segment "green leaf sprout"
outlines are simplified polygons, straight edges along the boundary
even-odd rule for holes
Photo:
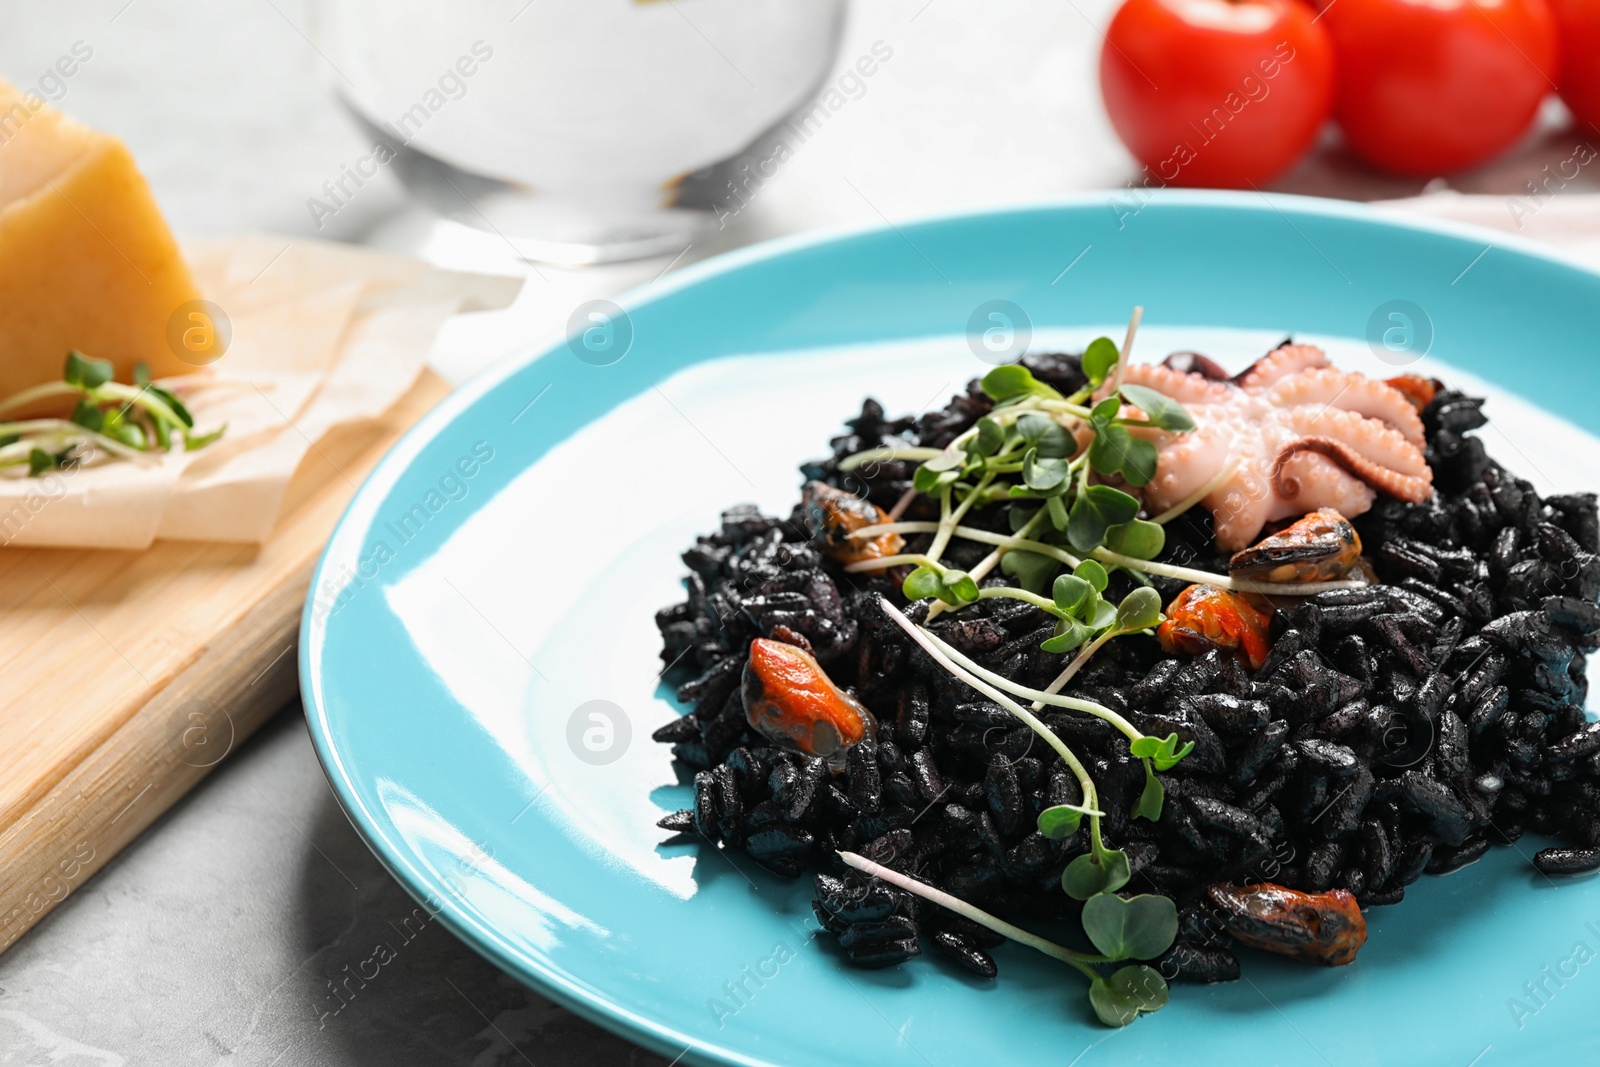
[[[1124,851],[1107,849],[1102,845],[1098,845],[1069,863],[1062,876],[1062,885],[1065,892],[1074,899],[1084,901],[1103,893],[1113,893],[1127,884],[1131,877],[1129,861]]]
[[[1131,1023],[1139,1013],[1160,1010],[1168,1001],[1168,987],[1164,977],[1155,969],[1143,963],[1120,968],[1107,978],[1099,979],[1092,983],[1089,995],[1091,1004],[1098,1018],[1106,1025],[1120,1027]]]
[[[1100,337],[1089,343],[1082,358],[1082,368],[1091,385],[1097,386],[1104,382],[1119,360],[1119,353],[1116,345],[1110,338]]]
[[[1044,640],[1040,646],[1042,650],[1053,653],[1064,654],[1079,648],[1091,639],[1093,632],[1090,626],[1076,619],[1066,618],[1058,621],[1053,636]]]
[[[1061,563],[1053,557],[1025,550],[1018,549],[1006,553],[1001,560],[1002,574],[1016,579],[1023,589],[1036,595],[1041,595],[1049,588],[1052,578],[1061,567]]]
[[[1110,423],[1099,429],[1088,453],[1090,466],[1097,472],[1108,476],[1121,474],[1130,484],[1137,486],[1146,485],[1153,477],[1159,459],[1154,443],[1131,435],[1124,424]]]
[[[1165,545],[1165,526],[1145,520],[1136,519],[1129,522],[1108,527],[1103,542],[1105,547],[1122,555],[1149,561],[1159,555]]]
[[[1089,582],[1097,593],[1103,593],[1109,584],[1109,575],[1103,565],[1093,559],[1085,559],[1074,570],[1074,574]]]
[[[1193,420],[1179,403],[1151,388],[1132,384],[1123,384],[1119,390],[1121,396],[1145,414],[1148,425],[1173,432],[1189,432],[1196,428]]]
[[[1069,615],[1077,613],[1099,595],[1099,590],[1086,579],[1075,574],[1062,574],[1055,579],[1052,590],[1053,601],[1059,609]]]
[[[942,890],[855,853],[839,852],[838,857],[848,866],[943,907],[1010,940],[1070,965],[1089,980],[1088,1001],[1096,1017],[1107,1026],[1122,1027],[1134,1021],[1139,1014],[1157,1011],[1167,1003],[1169,993],[1165,978],[1154,968],[1142,963],[1129,963],[1104,974],[1103,969],[1126,960],[1152,958],[1165,952],[1176,932],[1176,910],[1166,898],[1134,897],[1127,900],[1105,893],[1085,904],[1085,928],[1098,948],[1101,938],[1117,953],[1090,953],[1068,948],[1012,924]],[[1150,901],[1163,901],[1171,910],[1171,937],[1151,956],[1130,954],[1149,952],[1159,944],[1168,923],[1165,909],[1151,906]]]
[[[1133,817],[1158,822],[1164,809],[1165,790],[1152,765],[1152,761],[1148,759],[1142,760],[1146,776],[1146,784],[1132,810]]]
[[[1005,444],[1006,430],[991,417],[986,416],[979,419],[976,425],[978,433],[973,439],[971,450],[977,456],[986,458],[995,454]]]
[[[970,574],[933,564],[922,564],[906,576],[902,584],[902,593],[910,600],[936,598],[952,606],[958,606],[977,601],[980,596],[980,590]]]
[[[108,361],[90,359],[73,350],[67,357],[64,373],[64,381],[73,388],[87,392],[99,388],[112,380],[114,373],[113,364]]]
[[[1048,416],[1032,413],[1021,415],[1017,421],[1017,430],[1022,439],[1035,449],[1039,455],[1047,458],[1062,459],[1069,457],[1076,451],[1077,443],[1072,434],[1064,427]]]
[[[1162,606],[1159,594],[1152,588],[1147,586],[1138,588],[1129,593],[1117,607],[1115,618],[1115,625],[1119,631],[1127,633],[1153,628],[1159,624],[1162,618]]]
[[[1048,399],[1061,399],[1061,394],[1052,387],[1037,381],[1029,370],[1019,364],[1007,364],[990,370],[982,380],[981,386],[984,392],[998,404],[1013,402],[1029,397],[1036,397]]]
[[[1113,526],[1131,522],[1136,518],[1139,510],[1139,502],[1135,498],[1112,487],[1103,485],[1092,485],[1081,489],[1071,509],[1066,529],[1069,542],[1073,548],[1082,553],[1087,553],[1103,543],[1108,530]]]
[[[1102,813],[1083,805],[1060,804],[1050,807],[1040,813],[1037,823],[1040,834],[1052,840],[1060,840],[1070,837],[1077,832],[1084,816],[1098,816]]]
[[[114,364],[72,351],[66,358],[61,381],[32,387],[0,402],[0,468],[25,468],[33,478],[52,470],[71,468],[95,456],[148,462],[155,453],[169,452],[180,439],[185,452],[201,449],[221,437],[227,426],[202,434],[194,433],[195,419],[178,395],[151,381],[146,366],[136,368],[134,385],[114,381]],[[34,418],[4,421],[7,415],[46,403],[72,401],[69,418]]]
[[[1166,897],[1155,895],[1138,895],[1125,899],[1108,892],[1103,892],[1086,899],[1082,915],[1083,930],[1099,952],[1111,960],[1147,960],[1157,958],[1174,943],[1178,928],[1177,912],[1173,901]]]
[[[1066,459],[1042,457],[1037,447],[1028,450],[1024,455],[1022,473],[1025,485],[1030,489],[1040,492],[1046,492],[1055,488],[1067,480],[1070,474],[1070,468]]]
[[[1193,750],[1195,744],[1191,741],[1180,744],[1177,733],[1171,733],[1165,739],[1147,736],[1131,742],[1130,749],[1133,756],[1150,759],[1158,771],[1168,771]]]

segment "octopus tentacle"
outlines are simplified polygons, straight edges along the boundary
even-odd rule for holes
[[[1421,448],[1424,444],[1424,428],[1417,410],[1401,392],[1386,383],[1357,374],[1328,367],[1311,369],[1279,381],[1266,393],[1269,401],[1279,407],[1321,404],[1380,420],[1400,432],[1414,447]]]
[[[1232,553],[1250,545],[1272,515],[1277,499],[1271,484],[1269,471],[1266,478],[1248,463],[1242,464],[1236,475],[1205,500],[1205,505],[1211,509],[1216,543],[1222,551]]]
[[[1181,373],[1197,374],[1211,381],[1231,381],[1231,377],[1221,365],[1202,353],[1191,351],[1176,351],[1169,354],[1163,361],[1162,365]]]
[[[1329,437],[1303,437],[1292,442],[1280,451],[1273,466],[1273,489],[1286,499],[1296,499],[1302,488],[1297,480],[1285,477],[1284,468],[1289,459],[1300,453],[1311,452],[1324,456],[1351,474],[1382,492],[1408,502],[1421,502],[1432,494],[1431,477],[1426,478],[1403,474],[1367,459],[1342,442]]]
[[[1326,436],[1342,442],[1366,459],[1409,476],[1425,476],[1431,479],[1432,473],[1420,448],[1408,441],[1403,434],[1378,420],[1367,418],[1358,413],[1325,407],[1320,409],[1304,406],[1281,409],[1280,417],[1296,437]]]
[[[1219,424],[1209,423],[1187,434],[1155,434],[1159,450],[1156,474],[1143,491],[1144,501],[1152,513],[1163,511],[1197,491],[1213,478],[1226,464],[1233,447],[1232,436]],[[1140,436],[1147,436],[1147,431],[1140,431]]]
[[[1365,481],[1350,473],[1335,462],[1312,451],[1302,451],[1286,459],[1283,471],[1283,481],[1299,484],[1299,494],[1294,498],[1285,498],[1273,490],[1270,494],[1275,502],[1268,515],[1268,521],[1299,518],[1314,507],[1332,508],[1347,516],[1363,514],[1371,509],[1379,494]],[[1274,463],[1270,457],[1265,462],[1269,487]]]
[[[1132,364],[1124,370],[1123,383],[1146,386],[1182,404],[1199,404],[1226,403],[1235,391],[1231,383],[1213,381],[1198,373],[1180,371],[1158,364]],[[1111,392],[1111,384],[1109,380],[1095,392],[1095,399],[1102,399]]]
[[[1286,344],[1262,357],[1236,379],[1241,388],[1251,392],[1263,390],[1288,376],[1298,374],[1312,368],[1326,367],[1330,364],[1324,351],[1313,345]]]
[[[1349,473],[1334,462],[1313,452],[1303,452],[1288,459],[1282,471],[1283,479],[1298,482],[1300,492],[1295,498],[1287,498],[1274,490],[1275,462],[1280,451],[1296,440],[1310,436],[1328,436],[1357,448],[1358,428],[1347,426],[1329,426],[1331,422],[1345,420],[1361,423],[1361,417],[1339,414],[1339,419],[1309,419],[1315,410],[1289,410],[1269,408],[1269,413],[1262,418],[1255,442],[1260,457],[1257,463],[1258,475],[1273,503],[1266,519],[1298,518],[1314,507],[1332,507],[1349,517],[1369,511],[1378,494],[1363,480]],[[1366,457],[1381,464],[1386,455],[1379,451]]]

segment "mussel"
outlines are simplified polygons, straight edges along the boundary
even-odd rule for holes
[[[1368,936],[1365,920],[1353,895],[1342,888],[1314,894],[1300,892],[1270,882],[1243,886],[1211,885],[1207,893],[1220,912],[1219,918],[1229,935],[1244,944],[1291,958],[1332,966],[1351,964]]]
[[[751,641],[750,654],[742,676],[742,699],[749,725],[776,743],[812,755],[838,760],[848,748],[875,732],[875,720],[864,704],[834,684],[815,658],[803,649],[779,641],[757,638]]]
[[[1413,374],[1403,374],[1386,379],[1384,383],[1401,393],[1418,412],[1425,410],[1443,386],[1438,380],[1426,378]]]
[[[1166,618],[1157,629],[1157,637],[1163,650],[1176,654],[1201,655],[1213,649],[1239,653],[1253,670],[1259,669],[1270,650],[1268,630],[1270,616],[1256,607],[1244,597],[1211,585],[1197,584],[1185,588],[1165,610]]]
[[[1362,545],[1354,526],[1337,510],[1325,508],[1311,513],[1285,528],[1234,554],[1228,564],[1231,577],[1279,583],[1332,581],[1344,577],[1361,562]]]
[[[840,563],[849,564],[896,555],[904,548],[904,540],[898,533],[887,532],[864,538],[851,537],[857,530],[891,522],[886,513],[868,500],[813,479],[805,485],[801,496],[807,523],[822,549]]]

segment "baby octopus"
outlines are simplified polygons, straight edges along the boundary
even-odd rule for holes
[[[1218,548],[1232,553],[1252,543],[1267,523],[1329,507],[1349,517],[1367,512],[1380,492],[1411,503],[1425,500],[1432,494],[1432,472],[1425,460],[1423,426],[1416,407],[1403,392],[1382,381],[1332,367],[1323,351],[1314,346],[1287,344],[1268,354],[1232,381],[1182,365],[1130,364],[1124,382],[1150,387],[1185,405],[1197,427],[1189,433],[1139,430],[1159,447],[1157,473],[1144,491],[1144,503],[1151,513],[1163,511],[1213,484],[1202,502],[1213,512]],[[1231,461],[1233,473],[1221,478]]]

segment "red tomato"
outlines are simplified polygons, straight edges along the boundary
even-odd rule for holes
[[[1544,95],[1554,87],[1558,64],[1555,23],[1544,0],[1336,0],[1321,16],[1333,41],[1340,72],[1336,116],[1353,151],[1375,165],[1397,173],[1427,177],[1459,171],[1488,160],[1516,143],[1532,124]]]
[[[1561,76],[1559,80],[1561,96],[1579,121],[1600,131],[1600,4],[1592,0],[1547,0],[1558,25],[1561,57]]]
[[[1241,187],[1269,183],[1303,157],[1330,113],[1335,92],[1331,45],[1309,9],[1298,0],[1127,0],[1112,19],[1101,55],[1100,78],[1104,102],[1118,136],[1158,184]]]

